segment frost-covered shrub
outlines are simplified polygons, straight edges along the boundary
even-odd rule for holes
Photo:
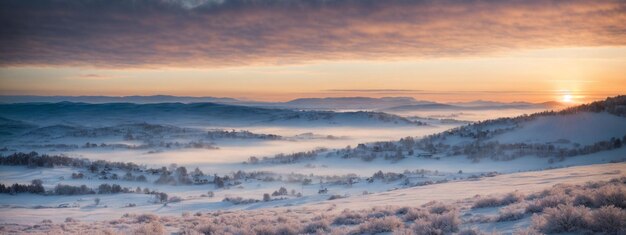
[[[526,212],[524,207],[520,205],[512,205],[503,208],[499,210],[498,215],[496,219],[497,222],[512,221],[518,220],[523,218],[525,216]]]
[[[458,212],[450,212],[443,214],[439,215],[437,214],[431,215],[430,219],[432,226],[439,229],[445,233],[455,232],[458,231],[461,221],[458,216]]]
[[[594,231],[607,233],[610,234],[626,234],[626,212],[619,208],[612,206],[605,206],[597,210],[592,213],[591,222],[591,227]]]
[[[299,233],[299,228],[290,224],[283,224],[278,226],[274,225],[260,225],[255,227],[254,230],[256,234],[257,235],[298,235]]]
[[[608,185],[603,187],[602,187],[597,190],[594,195],[594,203],[596,207],[599,207],[612,205],[619,208],[626,209],[626,192],[621,187],[614,185]]]
[[[581,206],[576,207],[571,205],[560,205],[555,208],[546,208],[543,214],[533,216],[533,226],[542,232],[549,233],[556,233],[580,231],[588,227],[590,219],[589,209]]]
[[[160,223],[155,221],[156,222],[151,222],[140,226],[133,230],[133,234],[140,235],[158,235],[165,234],[165,230],[164,226]]]
[[[206,235],[214,235],[219,234],[220,230],[219,229],[216,225],[212,224],[204,224],[196,227],[195,230],[200,233]]]
[[[501,206],[508,205],[515,203],[517,203],[523,201],[525,196],[522,194],[518,192],[511,192],[502,197],[499,201],[499,202]]]
[[[427,217],[430,215],[427,211],[419,209],[420,208],[410,208],[402,218],[406,222],[414,221],[418,219],[422,219]]]
[[[519,229],[513,232],[515,233],[512,234],[517,235],[544,235],[533,228],[527,228],[525,229]]]
[[[589,195],[585,193],[587,192],[582,192],[584,193],[577,194],[574,198],[572,202],[572,203],[574,206],[578,206],[593,207],[594,205],[594,199]]]
[[[413,231],[415,234],[426,235],[441,235],[445,233],[439,229],[435,228],[429,221],[421,220],[417,220],[411,227]]]
[[[370,219],[360,225],[354,233],[357,234],[376,234],[381,233],[392,232],[400,227],[404,224],[401,220],[394,216],[388,216],[390,217],[376,218]]]
[[[528,204],[526,208],[526,212],[531,213],[536,213],[544,211],[547,208],[552,208],[562,204],[566,204],[569,198],[567,196],[563,195],[550,195],[552,196],[548,196],[538,199],[537,199]]]
[[[499,204],[499,202],[497,198],[491,197],[487,197],[489,198],[482,198],[475,201],[473,206],[471,207],[474,208],[482,208],[493,207],[497,207]]]
[[[355,212],[348,211],[344,211],[334,219],[333,222],[334,225],[354,225],[362,223],[364,220],[364,216],[359,213]]]
[[[456,211],[447,213],[441,214],[431,214],[428,218],[416,220],[412,227],[413,231],[417,234],[437,235],[442,234],[447,234],[459,231],[459,226],[461,222]]]
[[[480,208],[495,207],[504,206],[522,201],[524,200],[524,196],[520,193],[516,192],[512,192],[505,195],[501,198],[489,197],[480,199],[475,202],[472,208]]]
[[[404,215],[412,208],[408,207],[401,207],[397,209],[396,208],[395,214],[398,215]]]
[[[159,217],[157,215],[151,214],[143,214],[136,216],[135,219],[137,223],[147,223],[157,221],[159,220]]]
[[[326,221],[318,221],[307,224],[303,229],[303,233],[326,233],[330,231],[331,229],[329,223]]]
[[[290,224],[286,224],[278,225],[275,229],[274,233],[272,234],[279,235],[298,235],[300,230],[299,224],[291,223]]]
[[[475,228],[472,228],[468,229],[464,229],[458,232],[457,235],[482,235],[483,233],[479,230]]]
[[[456,209],[451,205],[448,205],[440,203],[434,205],[429,208],[429,212],[433,214],[441,214],[449,212]]]

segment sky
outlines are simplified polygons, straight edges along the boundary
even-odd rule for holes
[[[5,0],[0,3],[0,95],[149,95],[214,96],[266,101],[283,101],[301,97],[367,96],[371,97],[408,96],[423,100],[448,101],[490,100],[499,101],[560,101],[583,102],[617,95],[626,91],[626,23],[626,0],[575,1],[539,1],[471,0],[465,1],[377,0],[132,0]]]

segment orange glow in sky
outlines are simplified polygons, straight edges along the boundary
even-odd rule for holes
[[[0,95],[166,95],[226,97],[265,101],[283,101],[303,97],[367,96],[372,97],[407,96],[421,100],[448,101],[490,100],[497,101],[559,101],[576,103],[600,99],[626,92],[626,18],[623,1],[615,0],[585,1],[486,1],[327,1],[323,0],[301,1],[243,1],[229,5],[219,1],[139,1],[131,5],[113,1],[106,8],[89,1],[66,1],[62,4],[49,3],[44,10],[23,1],[12,1],[2,5],[8,9],[0,19],[7,32],[0,40]]]

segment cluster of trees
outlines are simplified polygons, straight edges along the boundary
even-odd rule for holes
[[[74,179],[82,179],[84,178],[84,174],[79,172],[80,173],[72,173],[71,178]]]
[[[248,204],[260,202],[260,200],[256,199],[245,199],[241,197],[226,197],[221,201],[232,203],[236,205],[244,204]],[[269,202],[269,199],[268,200]]]
[[[288,190],[284,187],[280,187],[279,190],[273,192],[272,195],[273,196],[284,196],[288,195]]]
[[[598,101],[569,108],[563,110],[557,113],[560,114],[567,114],[581,112],[601,112],[605,111],[615,115],[626,117],[626,95],[621,95],[614,97],[610,97],[602,101]]]
[[[193,181],[190,175],[187,171],[186,167],[182,166],[178,167],[177,167],[171,171],[164,169],[161,171],[161,175],[159,177],[154,183],[157,184],[181,185],[189,185],[193,183]]]
[[[130,171],[126,173],[125,174],[122,178],[124,180],[129,181],[133,181],[146,182],[147,180],[147,178],[142,174],[141,174],[137,176],[133,175]]]
[[[298,152],[289,154],[282,154],[284,153],[277,154],[273,157],[265,157],[261,160],[254,156],[250,157],[247,162],[243,162],[245,163],[256,164],[260,162],[271,163],[285,164],[289,164],[309,160],[316,160],[317,155],[328,150],[327,148],[317,148],[317,149],[309,151]]]
[[[113,169],[118,169],[126,171],[140,171],[146,167],[144,166],[140,166],[131,162],[126,163],[122,162],[112,162],[101,160],[93,161],[86,159],[73,158],[61,155],[54,155],[40,154],[36,152],[25,153],[21,152],[17,152],[6,156],[0,156],[0,165],[19,165],[31,167],[51,167],[60,166],[82,168],[86,168],[93,173],[99,172],[101,169],[105,171],[110,171]]]
[[[36,179],[31,182],[32,183],[27,185],[25,184],[18,184],[16,183],[12,185],[9,185],[5,186],[4,184],[0,184],[0,193],[12,194],[23,193],[43,194],[45,191],[44,187],[42,185],[42,181],[38,179]]]
[[[168,170],[165,166],[159,169],[150,169],[147,171],[156,174],[160,174],[159,178],[154,182],[157,184],[182,185],[199,184],[205,184],[209,183],[208,177],[198,168],[189,173],[185,166],[177,166],[176,164],[172,164]]]
[[[79,195],[92,194],[96,194],[96,191],[90,188],[85,185],[77,186],[59,184],[54,187],[51,193],[55,195]]]
[[[128,144],[116,143],[112,144],[102,143],[99,144],[87,142],[81,147],[86,148],[98,148],[96,147],[105,148],[112,148],[136,150],[141,150],[159,148],[184,148],[191,149],[189,148],[200,149],[219,149],[214,144],[201,141],[193,141],[185,143],[177,142],[179,141],[173,142],[165,142],[161,141],[159,142],[147,142],[144,144],[135,145],[137,144]]]
[[[373,161],[374,159],[381,158],[394,162],[397,162],[401,160],[406,158],[407,156],[414,155],[414,151],[412,149],[404,150],[402,146],[398,145],[396,142],[388,141],[383,141],[381,142],[376,142],[368,144],[360,144],[355,148],[351,148],[351,146],[341,149],[335,151],[334,154],[341,157],[346,159],[350,159],[357,158],[367,162]]]
[[[105,184],[98,185],[97,190],[90,188],[85,185],[75,186],[69,185],[59,184],[55,186],[51,193],[57,195],[71,195],[98,194],[105,194],[128,193],[142,193],[141,188],[133,189],[126,187],[122,187],[117,184]]]
[[[379,171],[373,174],[372,177],[365,179],[368,181],[367,182],[371,183],[375,181],[373,180],[381,180],[387,182],[395,181],[406,177],[404,174],[400,173],[389,172],[383,173],[383,172],[379,170]]]
[[[417,125],[419,126],[426,125],[428,124],[420,121],[416,121],[394,115],[389,114],[380,112],[362,112],[362,113],[367,113],[368,118],[376,119],[384,122],[391,123],[398,123],[398,121],[411,124]],[[356,113],[361,113],[360,111]]]
[[[474,161],[478,161],[485,158],[490,158],[494,160],[511,160],[519,157],[532,155],[542,157],[551,157],[562,160],[567,157],[590,154],[622,147],[626,141],[626,135],[621,138],[614,138],[579,147],[569,148],[562,148],[550,143],[542,144],[536,143],[532,144],[520,143],[500,143],[496,141],[483,142],[479,141],[474,141],[468,144],[462,145],[456,145],[452,146],[443,144],[435,145],[436,151],[440,153],[444,153],[449,156],[465,155]]]
[[[127,140],[150,139],[156,137],[161,137],[165,134],[180,133],[184,133],[193,131],[189,129],[163,125],[143,123],[138,123],[134,124],[126,124],[106,127],[90,128],[75,128],[67,135],[74,137],[86,137],[91,138],[115,135],[122,135]]]
[[[77,186],[60,184],[56,185],[52,190],[46,192],[46,191],[42,185],[42,180],[36,179],[29,184],[18,184],[8,185],[0,184],[0,193],[12,194],[27,193],[53,195],[76,195],[99,194],[133,193],[139,193],[155,195],[156,201],[161,203],[169,201],[167,193],[160,192],[144,188],[138,187],[134,190],[127,187],[122,187],[117,184],[102,184],[97,187],[97,191],[84,185]],[[97,197],[96,204],[100,201]]]
[[[36,152],[25,153],[20,152],[14,153],[7,156],[0,156],[0,165],[19,165],[31,167],[45,167],[64,166],[81,167],[89,164],[89,160],[85,159],[78,159],[65,156],[60,156],[56,155],[52,156],[45,154],[41,155]]]
[[[232,131],[220,130],[212,130],[207,132],[207,137],[210,139],[232,138],[239,139],[254,139],[273,140],[277,140],[282,139],[282,137],[278,135],[270,134],[263,134],[253,133],[249,131],[245,130],[241,131],[230,130]]]

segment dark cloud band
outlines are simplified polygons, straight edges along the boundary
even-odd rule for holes
[[[360,60],[466,56],[526,48],[542,48],[576,46],[609,46],[626,45],[626,1],[618,0],[583,1],[462,1],[458,0],[438,1],[398,0],[287,0],[159,1],[137,0],[0,0],[0,66],[31,65],[84,65],[110,67],[209,66],[234,66],[256,64],[287,64],[318,60],[356,59]]]

